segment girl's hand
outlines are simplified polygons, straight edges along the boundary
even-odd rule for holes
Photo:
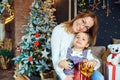
[[[90,67],[95,67],[97,65],[97,61],[93,60],[88,60],[87,62],[87,66]]]
[[[67,75],[65,79],[66,80],[73,80],[74,75]]]
[[[89,60],[87,59],[83,59],[83,62],[87,62]]]
[[[70,62],[66,61],[68,59],[63,59],[65,60],[61,60],[58,65],[60,67],[68,70],[72,68],[72,67],[68,65],[71,64]]]

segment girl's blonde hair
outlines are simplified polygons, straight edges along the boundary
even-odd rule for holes
[[[74,21],[80,18],[89,17],[93,18],[94,24],[89,30],[88,32],[92,35],[92,46],[95,45],[96,41],[97,34],[98,28],[98,21],[97,17],[93,12],[89,10],[86,10],[79,13],[79,14],[70,21],[67,21],[62,24],[66,25],[63,27],[65,28],[67,32],[71,32],[70,31],[72,28]]]

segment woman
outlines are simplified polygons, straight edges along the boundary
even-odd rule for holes
[[[70,69],[72,68],[67,65],[70,64],[70,63],[65,60],[67,59],[62,59],[62,56],[65,56],[66,54],[67,49],[72,46],[72,42],[76,33],[83,32],[89,32],[92,36],[92,45],[94,45],[96,41],[96,37],[98,28],[98,23],[96,15],[93,12],[89,11],[82,11],[84,12],[80,12],[75,18],[70,21],[67,21],[63,23],[56,26],[53,30],[51,39],[52,55],[52,59],[54,67],[55,70],[59,78],[64,78],[64,80],[66,80],[66,76],[63,71],[63,69]],[[100,79],[96,79],[99,80],[103,80],[103,76],[98,72],[96,70],[93,74],[94,76],[92,76],[92,80],[95,80],[94,77],[95,75],[95,78],[98,76],[100,76]],[[63,52],[65,55],[62,55]],[[70,78],[72,77],[74,76],[70,76]]]

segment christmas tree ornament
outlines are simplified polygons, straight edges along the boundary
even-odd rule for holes
[[[106,9],[106,5],[105,0],[103,0],[103,2],[102,9]]]
[[[33,57],[31,56],[29,56],[28,60],[29,62],[33,62]]]
[[[49,52],[48,51],[47,52],[45,48],[43,52],[42,50],[42,57],[44,57],[48,59],[48,56]]]
[[[40,36],[39,32],[38,34],[37,32],[35,35],[36,38],[39,38]]]
[[[34,46],[37,47],[41,44],[37,41],[35,43],[34,41]]]
[[[93,7],[92,8],[92,10],[96,10],[94,9],[99,10],[98,5],[102,2],[99,0],[98,1],[97,3],[96,0],[93,0],[93,4],[89,6]]]

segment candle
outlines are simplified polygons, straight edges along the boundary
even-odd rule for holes
[[[5,24],[4,23],[0,23],[0,40],[3,41],[5,37]]]

